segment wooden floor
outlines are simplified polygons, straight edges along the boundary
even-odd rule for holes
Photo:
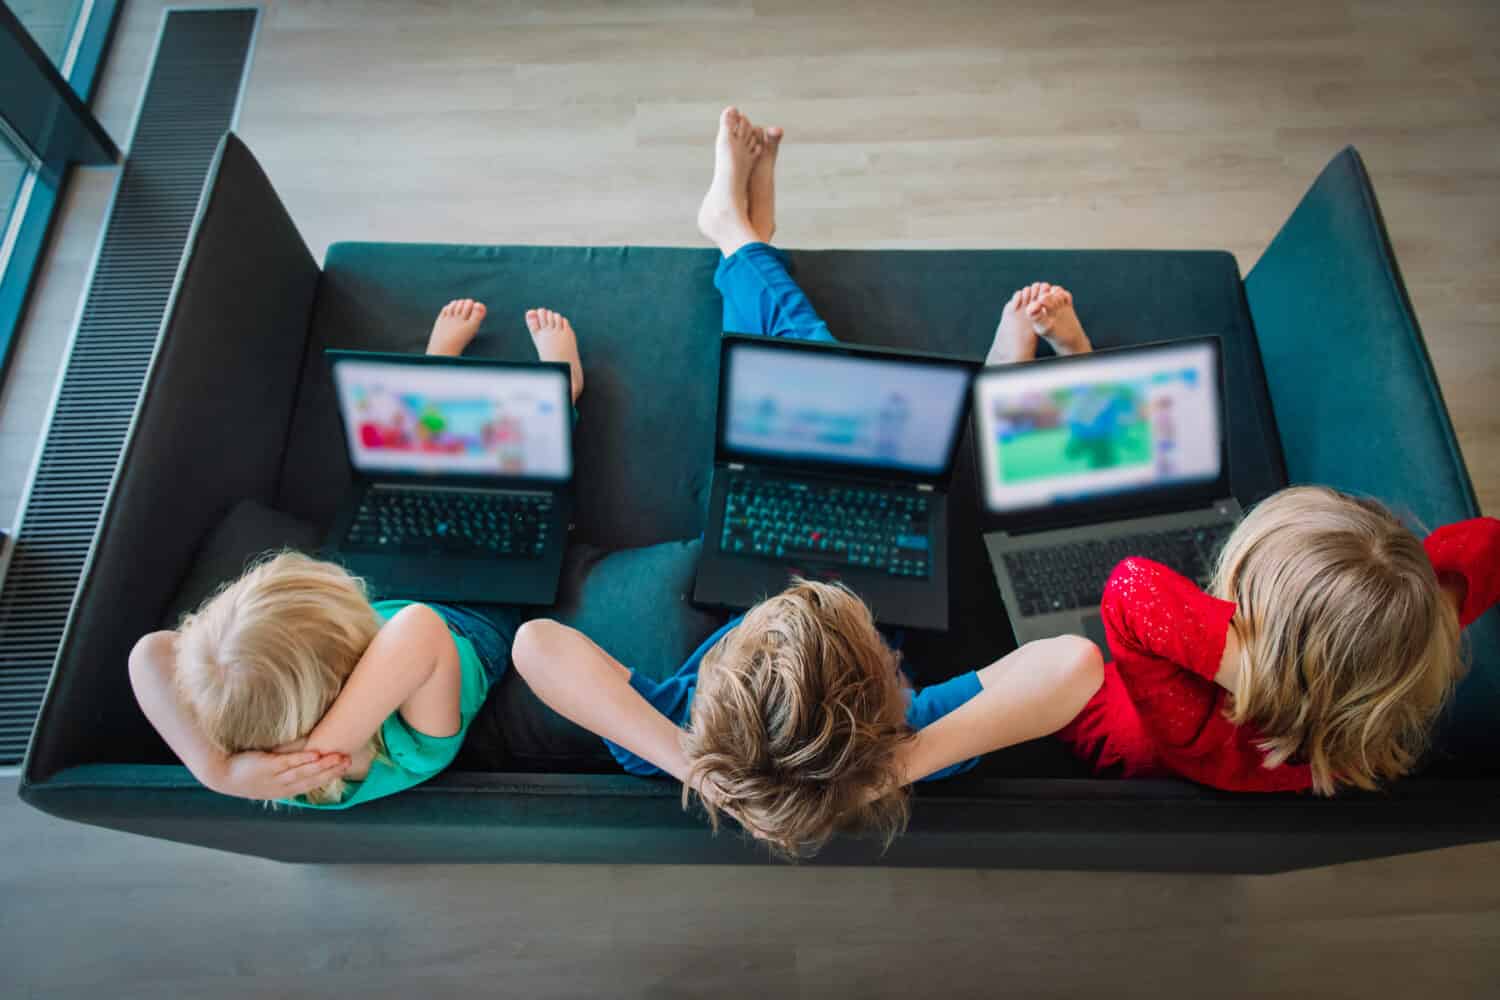
[[[697,244],[692,212],[707,180],[713,114],[728,101],[786,129],[779,240],[791,246],[1230,248],[1247,271],[1326,160],[1351,141],[1366,157],[1483,506],[1500,511],[1500,268],[1500,5],[1481,2],[1013,2],[744,0],[711,5],[679,0],[561,3],[325,0],[268,5],[240,125],[317,255],[333,240]],[[335,869],[279,866],[57,823],[20,805],[0,783],[0,982],[39,996],[423,995],[622,996],[764,995],[1160,995],[1481,996],[1500,982],[1500,845],[1265,878],[1008,873],[532,867]],[[113,172],[81,171],[71,188],[0,407],[0,526],[15,511],[111,189]],[[128,3],[96,110],[113,136],[125,143],[159,20],[160,0]]]

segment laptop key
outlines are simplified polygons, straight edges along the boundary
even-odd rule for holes
[[[868,567],[901,577],[926,578],[932,573],[926,499],[894,491],[831,486],[746,477],[731,480],[720,542],[722,552],[840,565]]]
[[[546,550],[548,522],[553,504],[551,497],[543,494],[465,493],[445,490],[426,493],[416,490],[374,490],[367,493],[342,544],[347,548],[398,553],[437,553],[453,555],[536,557]]]

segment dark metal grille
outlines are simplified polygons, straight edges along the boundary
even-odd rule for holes
[[[24,755],[140,396],[208,170],[222,135],[232,127],[259,11],[255,8],[172,10],[167,16],[101,245],[0,595],[0,765],[18,764]]]

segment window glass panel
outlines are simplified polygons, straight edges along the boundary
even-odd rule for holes
[[[12,211],[29,166],[25,159],[19,154],[4,136],[0,134],[0,275],[4,272],[7,238],[10,228]]]
[[[78,16],[89,0],[4,0],[37,44],[51,59],[55,67],[63,72],[63,64]]]

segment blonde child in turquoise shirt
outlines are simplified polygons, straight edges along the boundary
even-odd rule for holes
[[[509,608],[482,609],[406,601],[370,602],[363,583],[335,564],[287,551],[256,564],[185,618],[178,629],[150,633],[135,644],[129,663],[133,689],[146,718],[203,785],[224,794],[312,808],[345,808],[402,791],[436,775],[451,763],[488,692],[507,667],[520,615]],[[575,404],[583,385],[576,340],[568,320],[553,311],[529,310],[525,317],[541,359],[569,363]],[[426,353],[458,356],[476,334],[486,308],[473,300],[455,300],[440,311]]]

